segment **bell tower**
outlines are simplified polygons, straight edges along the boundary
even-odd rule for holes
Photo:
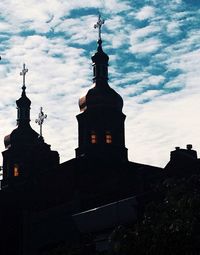
[[[5,146],[6,150],[2,152],[3,158],[3,179],[1,183],[3,189],[14,185],[29,179],[35,176],[39,176],[40,172],[48,171],[54,169],[59,163],[59,154],[55,151],[51,151],[50,146],[44,142],[43,137],[33,130],[30,124],[30,107],[31,103],[30,99],[26,96],[25,76],[28,71],[24,63],[22,72],[19,74],[23,76],[23,81],[22,92],[21,97],[16,101],[17,109],[17,128],[12,131],[9,135],[5,136],[4,141]]]
[[[122,112],[123,100],[119,94],[108,85],[108,66],[109,56],[102,50],[101,28],[104,23],[99,14],[99,18],[97,23],[94,27],[99,29],[99,37],[97,43],[97,52],[92,56],[93,74],[93,86],[84,97],[80,98],[79,105],[81,113],[77,115],[79,135],[79,142],[78,147],[76,150],[76,157],[90,157],[104,159],[111,159],[127,161],[127,149],[125,145],[124,122],[126,117]]]

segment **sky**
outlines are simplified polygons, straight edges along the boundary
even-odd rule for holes
[[[124,103],[123,111],[126,115],[126,144],[130,161],[164,167],[169,160],[171,151],[177,146],[185,148],[187,144],[192,144],[195,150],[200,151],[200,18],[200,1],[196,0],[104,0],[41,0],[0,0],[0,53],[1,57],[0,68],[0,151],[4,151],[4,136],[9,134],[16,126],[17,111],[15,102],[21,95],[22,78],[19,74],[24,62],[29,70],[26,76],[27,95],[32,102],[31,107],[31,126],[39,133],[39,127],[35,122],[41,105],[47,115],[43,128],[43,135],[46,143],[50,144],[52,149],[59,151],[61,163],[74,157],[78,142],[78,128],[76,117],[79,112],[78,99],[86,93],[92,86],[92,67],[91,57],[96,50],[96,42],[98,38],[98,31],[94,29],[94,25],[97,21],[99,11],[105,21],[102,31],[103,49],[109,56],[109,85],[123,97]]]

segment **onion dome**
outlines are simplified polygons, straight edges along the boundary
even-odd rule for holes
[[[94,87],[87,92],[86,96],[80,98],[79,102],[79,106],[81,111],[85,111],[86,109],[90,109],[96,107],[107,107],[116,108],[116,109],[121,111],[123,106],[123,100],[121,96],[114,90],[109,86],[108,81],[108,64],[109,58],[107,54],[103,51],[102,46],[102,40],[100,39],[99,38],[98,43],[97,52],[92,56],[93,68],[93,73],[94,75],[93,80],[94,84],[93,82]]]
[[[22,94],[20,98],[16,101],[17,109],[17,123],[18,127],[12,131],[10,135],[7,135],[4,139],[4,143],[6,148],[8,148],[14,145],[14,146],[18,146],[18,145],[22,146],[30,144],[33,145],[39,141],[39,140],[43,141],[43,138],[38,136],[40,135],[32,129],[30,125],[30,107],[31,103],[30,99],[26,96],[25,89],[25,87],[22,87]]]
[[[18,108],[28,108],[30,109],[31,102],[30,100],[26,95],[25,90],[25,86],[24,88],[23,86],[22,91],[23,89],[21,97],[17,100],[16,99],[16,104]]]
[[[29,126],[25,127],[18,127],[12,131],[10,135],[5,136],[4,141],[5,148],[9,148],[13,146],[18,146],[22,147],[26,145],[30,145],[34,146],[34,144],[37,144],[44,141],[42,137]]]
[[[31,102],[29,98],[26,95],[25,91],[26,87],[24,85],[22,88],[22,94],[21,96],[16,102],[18,113],[17,124],[20,125],[28,125],[30,121],[30,108]]]

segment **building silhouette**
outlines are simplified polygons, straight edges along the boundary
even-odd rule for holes
[[[93,88],[88,91],[86,95],[79,100],[80,114],[76,115],[78,123],[78,147],[75,151],[75,158],[60,164],[58,152],[52,151],[50,145],[46,144],[42,136],[33,130],[30,125],[30,108],[31,102],[26,93],[25,83],[23,84],[21,97],[16,101],[17,109],[17,128],[4,138],[5,148],[3,155],[3,178],[1,182],[0,199],[1,206],[0,211],[0,222],[1,236],[0,254],[15,254],[26,255],[39,254],[51,247],[62,242],[77,242],[86,233],[93,233],[94,239],[98,237],[98,233],[104,233],[117,225],[131,223],[139,217],[146,202],[151,198],[147,195],[151,193],[152,185],[162,178],[184,174],[189,175],[198,171],[199,167],[199,160],[196,153],[189,144],[186,149],[177,148],[171,154],[171,159],[164,169],[156,167],[129,161],[125,140],[124,124],[126,116],[122,111],[123,105],[123,100],[119,94],[108,85],[108,64],[109,58],[103,50],[101,37],[98,39],[96,53],[92,56],[93,74]]]

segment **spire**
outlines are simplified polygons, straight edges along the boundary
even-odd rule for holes
[[[21,72],[20,73],[21,76],[23,76],[22,91],[21,98],[16,101],[17,107],[18,116],[17,117],[17,125],[19,126],[23,125],[28,125],[30,121],[30,108],[31,102],[27,96],[26,95],[26,91],[25,80],[26,74],[28,71],[28,70],[25,65],[26,64],[23,64],[23,68]]]
[[[95,82],[97,86],[101,84],[102,85],[103,85],[107,84],[108,76],[108,62],[109,58],[107,54],[105,53],[104,52],[102,48],[102,40],[101,36],[102,30],[101,32],[102,26],[105,22],[105,20],[101,19],[101,15],[99,14],[98,20],[96,24],[94,26],[95,29],[98,28],[98,39],[97,44],[98,44],[97,48],[97,52],[92,56],[93,66],[93,72],[94,76],[93,78],[94,84]]]

